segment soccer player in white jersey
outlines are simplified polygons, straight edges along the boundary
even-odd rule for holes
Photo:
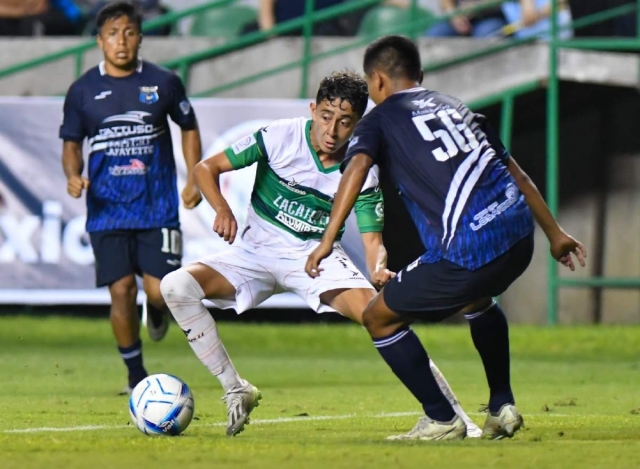
[[[199,359],[220,382],[224,390],[228,413],[227,435],[232,436],[241,432],[249,421],[249,415],[261,398],[259,390],[238,375],[220,339],[215,322],[201,301],[206,298],[219,308],[235,308],[238,314],[255,307],[273,295],[285,291],[296,293],[316,312],[337,312],[362,325],[362,312],[376,292],[372,285],[350,260],[337,240],[332,254],[323,262],[323,276],[312,280],[304,271],[307,256],[317,247],[325,229],[340,179],[339,168],[345,154],[346,144],[367,107],[368,95],[365,80],[351,72],[338,72],[324,79],[320,84],[315,103],[311,103],[311,119],[303,118],[278,120],[241,140],[222,152],[199,163],[194,172],[199,189],[216,212],[213,230],[232,246],[228,249],[204,258],[165,276],[160,286],[165,301]],[[383,201],[377,179],[377,169],[371,170],[355,205],[355,213],[364,244],[367,267],[373,284],[380,288],[395,275],[386,268],[386,251],[382,243]],[[254,164],[258,165],[246,223],[236,244],[237,222],[219,188],[219,174]],[[469,436],[479,436],[480,431],[460,407],[446,381],[437,368],[432,364],[443,391],[468,425]]]

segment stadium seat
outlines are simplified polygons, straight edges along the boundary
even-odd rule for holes
[[[433,18],[434,14],[427,10],[419,8],[417,18],[411,18],[411,10],[390,6],[379,6],[368,11],[365,15],[360,26],[358,33],[359,36],[375,35],[380,36],[391,33],[401,34],[406,32],[398,29],[398,26],[408,24],[419,19],[424,19]],[[425,23],[424,30],[428,26]]]
[[[256,10],[248,6],[236,5],[231,6],[211,9],[195,16],[195,17],[189,33],[193,36],[224,37],[229,39],[234,38],[240,35],[243,28],[248,24],[257,20],[258,14]]]

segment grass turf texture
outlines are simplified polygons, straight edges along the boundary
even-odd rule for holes
[[[59,318],[0,317],[0,394],[3,410],[0,414],[0,468],[144,468],[167,467],[204,468],[228,467],[261,468],[452,467],[587,468],[640,467],[640,437],[640,327],[564,327],[552,328],[512,327],[512,373],[517,402],[528,426],[511,440],[494,442],[467,439],[461,442],[386,442],[385,436],[409,430],[417,420],[420,406],[390,372],[371,344],[364,330],[354,325],[252,325],[225,323],[219,325],[223,340],[240,373],[262,390],[264,399],[253,415],[253,423],[237,438],[227,438],[224,433],[225,410],[218,381],[211,377],[191,352],[183,335],[173,323],[168,337],[159,344],[144,341],[147,371],[173,373],[188,382],[195,396],[196,419],[181,437],[147,438],[128,423],[127,398],[115,395],[125,385],[125,374],[106,321]],[[481,363],[465,326],[415,327],[421,338],[472,418],[481,425],[485,417],[477,411],[488,395]],[[67,431],[39,431],[43,427],[53,427]]]

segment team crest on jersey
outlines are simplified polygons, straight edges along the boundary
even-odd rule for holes
[[[158,86],[146,86],[138,88],[140,89],[139,97],[139,101],[144,104],[151,104],[156,103],[159,99],[158,90]]]
[[[378,216],[377,221],[380,221],[384,220],[384,208],[383,203],[378,203],[377,205],[376,203],[375,211],[377,218]]]
[[[190,112],[191,108],[190,103],[186,100],[184,100],[179,103],[179,107],[181,111],[184,115],[188,115]]]

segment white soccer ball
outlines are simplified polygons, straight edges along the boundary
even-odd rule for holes
[[[129,410],[132,421],[141,432],[147,435],[178,435],[186,429],[192,420],[194,409],[194,401],[190,390],[184,382],[175,376],[164,374],[156,374],[147,377],[138,384],[133,390],[129,400]]]

